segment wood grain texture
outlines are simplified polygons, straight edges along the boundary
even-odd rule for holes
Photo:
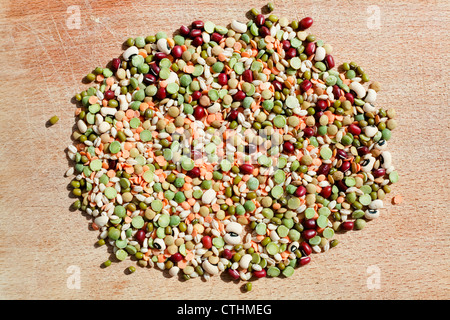
[[[32,1],[1,1],[0,21],[1,93],[0,120],[0,213],[0,298],[7,299],[252,299],[450,299],[449,220],[448,140],[450,112],[448,96],[450,3],[446,1],[275,1],[277,15],[298,19],[307,15],[314,18],[313,33],[333,46],[336,63],[354,60],[365,68],[371,78],[381,82],[383,90],[379,93],[377,105],[393,107],[397,110],[399,125],[388,145],[401,178],[393,188],[392,195],[402,194],[404,201],[401,205],[391,205],[388,198],[380,219],[370,222],[364,230],[339,235],[340,245],[327,253],[314,255],[311,264],[296,271],[290,279],[260,279],[254,283],[252,292],[242,293],[240,284],[217,277],[208,282],[197,279],[185,283],[165,276],[157,269],[140,269],[132,275],[125,275],[124,269],[135,262],[126,261],[102,270],[99,265],[110,256],[105,247],[95,248],[97,233],[88,229],[89,220],[78,212],[70,212],[69,180],[63,176],[69,163],[65,155],[74,123],[73,95],[86,87],[80,80],[95,67],[104,65],[122,52],[122,43],[130,36],[145,36],[161,31],[171,32],[181,25],[197,19],[206,19],[226,25],[234,18],[246,21],[245,13],[252,7],[261,8],[267,1],[108,1],[104,0]],[[81,21],[80,29],[69,29],[67,25],[70,14],[67,10],[70,5],[79,5]],[[68,267],[73,265],[80,269],[81,289],[68,289]],[[380,9],[380,27],[375,29],[367,27],[371,13],[368,7],[375,5]],[[380,272],[380,287],[374,290],[367,286],[372,265]],[[49,129],[45,123],[55,113],[61,120]]]

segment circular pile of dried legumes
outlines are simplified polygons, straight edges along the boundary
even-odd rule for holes
[[[362,229],[367,221],[378,217],[382,211],[384,198],[398,177],[386,147],[396,123],[394,109],[385,110],[374,106],[379,86],[378,82],[371,82],[363,69],[352,62],[336,68],[331,46],[308,32],[313,22],[310,17],[290,22],[273,14],[262,15],[252,8],[254,19],[245,23],[233,20],[228,28],[211,22],[195,21],[188,27],[184,26],[171,38],[164,31],[147,37],[130,38],[121,57],[112,59],[107,68],[97,68],[86,77],[95,84],[75,97],[80,103],[76,113],[77,125],[68,153],[74,164],[67,173],[75,176],[71,183],[74,195],[80,197],[73,206],[92,216],[92,228],[99,231],[99,244],[113,246],[113,255],[104,265],[127,259],[136,260],[139,267],[156,267],[185,279],[202,276],[206,278],[225,272],[232,278],[248,281],[263,277],[291,276],[295,269],[310,262],[312,254],[329,250],[338,244],[335,233]]]

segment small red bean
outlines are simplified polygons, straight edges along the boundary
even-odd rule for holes
[[[302,257],[299,259],[299,263],[302,267],[303,266],[307,264],[311,261],[311,257],[309,256],[304,256],[306,257]]]
[[[253,165],[249,164],[242,164],[240,167],[240,171],[245,174],[252,174],[254,169]]]
[[[239,113],[240,112],[236,109],[232,109],[228,115],[227,119],[230,121],[234,121],[237,117]]]
[[[234,279],[236,280],[240,278],[239,272],[237,270],[229,268],[228,270],[228,274]]]
[[[200,36],[198,36],[194,38],[192,42],[192,45],[196,47],[202,46],[203,42],[203,38]]]
[[[196,120],[201,120],[204,116],[205,118],[206,113],[205,109],[201,106],[197,106],[194,110],[193,115],[194,116]]]
[[[337,158],[344,159],[348,158],[347,157],[347,153],[344,150],[338,149],[337,148],[337,152],[336,154]]]
[[[358,125],[351,123],[348,127],[348,132],[349,132],[354,135],[359,135],[361,133],[361,129]]]
[[[353,106],[354,101],[354,97],[353,94],[349,93],[346,93],[345,96],[346,100],[350,101]]]
[[[290,59],[296,56],[297,56],[297,52],[296,48],[291,47],[291,48],[288,49],[285,54],[285,59]]]
[[[142,244],[145,239],[146,232],[142,229],[141,229],[136,232],[135,237],[138,242]]]
[[[166,94],[166,89],[164,87],[160,87],[157,92],[156,95],[157,98],[161,100],[166,98],[167,92]]]
[[[311,229],[307,229],[302,232],[302,237],[306,240],[307,240],[311,239],[317,235],[317,234],[316,230]]]
[[[379,168],[375,170],[372,173],[375,178],[382,177],[385,175],[386,171],[384,168]]]
[[[233,255],[232,251],[228,249],[224,249],[222,252],[222,254],[224,258],[229,260],[232,259]]]
[[[294,146],[291,142],[287,141],[283,144],[283,150],[287,153],[293,153],[295,149]]]
[[[244,91],[241,90],[237,92],[233,97],[234,100],[237,101],[241,101],[245,99],[246,95]]]
[[[182,47],[178,45],[175,45],[172,49],[171,53],[173,57],[177,59],[181,57],[183,52]]]
[[[183,256],[178,252],[176,253],[174,253],[170,258],[171,261],[175,263],[179,262],[179,261],[183,260]]]
[[[348,188],[348,187],[344,182],[343,180],[338,180],[340,181],[335,182],[335,184],[338,188],[341,191],[345,192]]]
[[[266,36],[270,35],[270,31],[268,27],[264,26],[262,26],[259,31],[259,32],[262,37],[266,37]]]
[[[202,95],[201,91],[194,91],[191,96],[192,96],[193,101],[194,100],[198,100],[200,99]]]
[[[310,88],[311,90],[312,84],[309,80],[305,79],[300,85],[300,87],[303,91],[304,92],[308,91]]]
[[[200,177],[200,169],[198,167],[194,167],[194,168],[188,171],[187,174],[189,177],[194,178]]]
[[[323,187],[320,193],[321,196],[326,199],[330,197],[332,192],[332,187],[330,186],[326,186],[324,187]]]
[[[340,225],[343,229],[347,231],[352,230],[353,230],[354,226],[354,222],[352,221],[346,220],[348,221],[345,221]]]
[[[306,189],[305,187],[301,185],[302,186],[298,186],[294,194],[296,195],[294,196],[300,197],[304,196],[306,193]]]
[[[345,172],[349,170],[351,166],[351,165],[350,161],[344,161],[341,165],[340,170],[343,172]]]
[[[272,83],[272,84],[274,87],[275,91],[282,91],[283,87],[282,83],[277,80],[274,80]]]
[[[206,235],[204,235],[201,240],[204,248],[206,249],[210,249],[212,246],[212,240],[210,236]]]
[[[253,275],[254,275],[258,278],[262,278],[266,276],[266,271],[267,270],[263,269],[259,271],[253,271]]]
[[[152,74],[149,73],[144,75],[143,82],[148,85],[152,84],[156,82],[156,77]]]
[[[358,155],[362,156],[370,152],[369,148],[366,146],[361,146],[357,148]]]
[[[224,73],[220,73],[218,76],[218,83],[223,86],[227,85],[228,81],[228,76]]]
[[[242,77],[245,82],[253,82],[253,74],[252,70],[248,69],[243,72]]]
[[[265,16],[261,14],[258,14],[255,18],[255,22],[258,27],[260,27],[264,25],[265,21]]]
[[[305,51],[305,54],[309,56],[313,54],[316,50],[316,44],[313,42],[309,42],[306,47],[304,53]]]
[[[318,108],[323,111],[324,109],[325,111],[328,107],[328,104],[326,100],[318,100],[317,105]]]
[[[186,26],[182,25],[179,30],[180,30],[180,34],[183,36],[185,36],[185,37],[189,35],[190,31],[190,29]]]
[[[202,32],[201,30],[197,29],[192,29],[189,34],[189,37],[194,38],[201,36]]]
[[[335,98],[337,98],[341,96],[341,88],[340,90],[339,86],[335,85],[333,87],[333,91],[332,91]]]
[[[162,52],[156,52],[154,56],[155,60],[161,60],[165,58],[167,58],[168,55],[166,53]]]
[[[160,67],[156,64],[158,63],[152,63],[150,66],[150,71],[155,77],[159,77]]]
[[[305,243],[304,241],[300,243],[300,249],[302,252],[303,253],[307,256],[308,256],[312,253],[312,249],[310,245],[306,242]]]
[[[304,135],[306,137],[311,137],[313,136],[315,131],[313,127],[305,127],[307,128],[303,129]]]
[[[313,19],[310,17],[306,17],[299,21],[299,27],[303,30],[307,29],[311,27],[313,23]]]
[[[192,22],[192,28],[199,29],[203,29],[204,27],[204,22],[200,20],[195,20],[197,21]]]
[[[283,40],[282,43],[283,50],[286,51],[289,49],[290,49],[291,45],[291,42],[288,40]]]
[[[325,60],[328,67],[328,69],[332,69],[335,65],[334,58],[330,55],[326,55]]]
[[[113,71],[116,71],[120,68],[121,64],[121,60],[119,58],[116,58],[112,59],[112,61],[111,66]]]
[[[110,90],[108,90],[104,93],[104,97],[106,100],[110,100],[114,98],[115,96],[114,92]]]
[[[214,32],[211,36],[211,40],[217,43],[219,43],[223,38],[224,37],[220,34],[216,32]]]
[[[324,163],[325,164],[322,164],[319,168],[317,172],[317,175],[323,175],[327,176],[331,168],[332,167],[328,164]]]
[[[315,229],[316,227],[316,220],[314,219],[307,219],[303,222],[303,226],[306,228],[304,229]]]

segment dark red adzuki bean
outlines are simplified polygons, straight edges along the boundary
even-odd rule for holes
[[[196,178],[200,176],[200,169],[198,167],[194,167],[194,168],[188,171],[187,174],[188,176],[192,178]]]
[[[255,22],[258,27],[260,27],[264,25],[265,21],[265,16],[261,14],[258,14],[255,18]]]
[[[240,278],[239,272],[238,271],[234,269],[228,268],[227,271],[228,269],[228,273],[232,278],[236,280]]]
[[[286,51],[285,56],[286,59],[290,59],[296,56],[297,56],[297,52],[296,48],[290,47],[292,48],[290,48]]]
[[[242,164],[239,169],[240,169],[241,172],[245,174],[252,174],[254,169],[253,165],[249,164]]]
[[[332,192],[332,187],[330,186],[326,186],[324,187],[323,187],[320,193],[321,196],[326,199],[330,197]]]
[[[291,142],[287,141],[283,144],[283,150],[287,153],[293,153],[295,149],[294,146]]]
[[[328,104],[326,100],[319,100],[317,103],[317,107],[321,110],[323,111],[327,109],[328,108]]]
[[[317,235],[317,231],[312,229],[307,229],[302,232],[302,237],[306,240],[307,240],[311,239]]]
[[[301,185],[302,186],[298,186],[294,194],[296,195],[294,196],[300,197],[304,196],[306,193],[306,189],[305,187]]]
[[[201,91],[194,91],[192,94],[192,99],[195,100],[195,101],[200,99],[202,95]]]
[[[190,31],[190,29],[186,26],[182,25],[179,29],[180,30],[180,34],[183,36],[185,36],[185,37],[189,35]]]
[[[353,123],[348,126],[348,132],[349,132],[354,135],[359,135],[361,132],[361,128],[357,125]]]
[[[304,136],[308,138],[313,136],[315,132],[315,129],[312,127],[305,127],[307,128],[303,129]]]
[[[223,38],[223,36],[216,32],[214,32],[211,36],[211,40],[217,43],[219,43]]]
[[[307,242],[304,241],[300,243],[300,248],[299,248],[301,251],[305,256],[309,256],[312,252],[312,248],[311,247]]]
[[[203,29],[204,27],[204,22],[200,20],[195,20],[197,21],[192,22],[192,28],[199,29]]]
[[[326,55],[325,59],[328,69],[332,69],[335,65],[334,58],[330,55]]]
[[[260,31],[260,35],[263,37],[265,37],[269,35],[270,35],[270,31],[269,28],[265,27],[267,26],[262,26],[259,31]]]
[[[146,232],[142,229],[141,229],[136,232],[135,237],[138,242],[142,244],[145,239]]]
[[[192,29],[189,34],[189,37],[194,38],[200,36],[201,36],[202,32],[200,29]]]
[[[354,97],[352,93],[346,93],[345,96],[346,100],[350,101],[353,106],[354,101]]]
[[[197,106],[194,110],[193,116],[194,116],[196,120],[200,120],[204,117],[206,116],[206,112],[204,108],[201,106]]]
[[[228,115],[227,120],[232,121],[236,120],[239,113],[240,112],[236,109],[234,109],[230,111]]]
[[[304,53],[305,51],[305,54],[309,56],[315,53],[316,49],[316,44],[313,42],[309,42],[306,47]]]
[[[158,61],[168,57],[168,55],[166,53],[162,52],[156,52],[154,56],[155,60],[157,60]]]
[[[248,69],[243,72],[242,77],[245,82],[253,82],[253,71],[249,69]]]
[[[349,170],[351,166],[351,165],[350,161],[344,161],[341,165],[340,170],[343,172],[345,172]]]
[[[353,230],[354,226],[354,222],[349,220],[347,220],[340,224],[340,226],[341,226],[343,230],[350,231],[348,230]]]
[[[263,269],[259,271],[253,271],[253,275],[258,278],[261,278],[266,277],[266,269]]]
[[[171,54],[173,57],[177,59],[181,57],[183,52],[183,50],[181,46],[177,45],[175,45],[172,49]]]
[[[299,262],[300,266],[303,266],[307,264],[311,261],[311,257],[307,256],[302,257],[300,258],[298,264]]]
[[[121,64],[121,60],[118,58],[114,58],[111,63],[111,67],[113,71],[117,71],[120,68]]]
[[[382,177],[385,175],[386,171],[384,168],[379,168],[375,170],[372,173],[375,178]]]
[[[304,93],[305,92],[308,91],[310,88],[311,90],[312,84],[309,80],[305,79],[300,85],[300,87]]]
[[[313,23],[313,19],[310,17],[305,17],[299,21],[299,27],[303,30],[307,29],[311,27]]]
[[[315,219],[306,219],[303,223],[303,225],[305,228],[306,229],[315,229],[317,225]]]

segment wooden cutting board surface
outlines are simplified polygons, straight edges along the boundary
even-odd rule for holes
[[[450,3],[446,1],[276,1],[275,14],[295,20],[310,15],[315,21],[311,31],[333,47],[336,62],[354,61],[363,66],[370,76],[383,84],[376,105],[396,108],[399,125],[388,144],[401,179],[394,187],[380,218],[369,223],[364,230],[339,235],[340,245],[327,253],[315,254],[310,264],[296,271],[292,278],[260,279],[254,282],[252,292],[243,293],[242,285],[217,276],[207,282],[198,278],[185,282],[166,277],[160,270],[146,268],[129,275],[123,270],[136,263],[128,260],[105,269],[99,267],[110,256],[106,247],[96,247],[97,233],[88,228],[90,220],[79,212],[68,210],[74,199],[70,197],[69,178],[63,177],[69,163],[65,154],[74,125],[74,105],[70,99],[87,86],[80,80],[96,66],[103,66],[123,52],[122,44],[128,37],[145,36],[161,31],[172,32],[181,25],[200,19],[226,25],[234,18],[247,22],[246,12],[253,7],[261,9],[266,1],[104,1],[31,1],[0,1],[0,55],[1,59],[0,154],[0,298],[9,299],[345,299],[450,299],[449,246],[449,150],[448,141],[450,112],[448,96]],[[55,126],[46,127],[47,120],[56,113],[61,119]],[[404,202],[393,206],[390,201],[393,195],[403,195]],[[71,282],[78,274],[80,282]]]

